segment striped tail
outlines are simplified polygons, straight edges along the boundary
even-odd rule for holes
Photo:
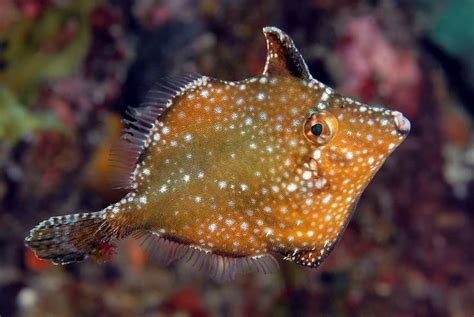
[[[38,258],[50,260],[56,264],[64,264],[81,261],[91,256],[100,261],[106,261],[113,253],[114,247],[110,241],[116,236],[113,229],[108,223],[107,214],[103,211],[90,213],[83,213],[54,217],[48,219],[43,221],[30,231],[29,236],[25,238],[26,245],[33,249]]]

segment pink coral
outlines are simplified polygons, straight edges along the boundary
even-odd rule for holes
[[[390,104],[390,106],[405,113],[410,117],[416,113],[419,101],[419,89],[422,76],[415,54],[410,50],[397,47],[388,41],[380,27],[369,17],[358,17],[349,22],[342,37],[339,41],[337,51],[342,63],[344,78],[341,90],[345,93],[359,97],[368,102],[374,101],[377,97],[382,101]]]

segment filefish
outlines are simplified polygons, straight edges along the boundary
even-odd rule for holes
[[[100,260],[108,259],[114,252],[115,242],[128,236],[145,236],[153,246],[149,252],[164,264],[187,262],[218,280],[228,280],[243,272],[275,272],[279,267],[278,257],[308,267],[318,267],[333,249],[349,222],[360,196],[382,164],[409,133],[410,123],[400,112],[361,103],[342,95],[312,77],[305,62],[289,36],[276,27],[265,27],[263,31],[268,50],[265,68],[261,76],[238,81],[226,81],[200,75],[191,75],[163,80],[151,89],[140,108],[131,108],[122,140],[112,153],[111,159],[121,172],[116,184],[128,189],[128,193],[119,201],[100,211],[52,217],[40,223],[31,230],[25,241],[38,257],[59,264],[75,262],[91,257]]]

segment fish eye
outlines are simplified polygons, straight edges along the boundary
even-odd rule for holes
[[[307,140],[314,144],[323,145],[329,142],[335,134],[337,130],[338,124],[337,119],[330,113],[326,111],[323,111],[311,114],[304,124],[304,134]]]
[[[312,134],[318,137],[319,136],[320,136],[323,130],[323,125],[321,123],[317,123],[311,126],[311,130]]]

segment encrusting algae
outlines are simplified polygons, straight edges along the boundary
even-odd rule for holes
[[[131,117],[120,144],[112,153],[112,162],[122,170],[123,177],[117,180],[118,185],[128,189],[129,193],[118,202],[98,212],[52,217],[37,225],[26,239],[26,244],[32,248],[38,257],[62,264],[79,261],[91,256],[100,260],[110,257],[116,240],[131,235],[151,237],[154,255],[167,264],[188,261],[217,280],[233,279],[236,273],[247,271],[271,272],[279,269],[275,255],[302,265],[316,267],[320,265],[340,238],[351,217],[360,195],[388,156],[406,137],[410,129],[410,122],[399,112],[366,105],[339,94],[312,77],[302,57],[287,34],[274,27],[267,27],[263,30],[267,41],[268,53],[265,69],[261,76],[236,82],[224,81],[204,76],[194,75],[163,81],[149,92],[141,108],[130,110]]]

